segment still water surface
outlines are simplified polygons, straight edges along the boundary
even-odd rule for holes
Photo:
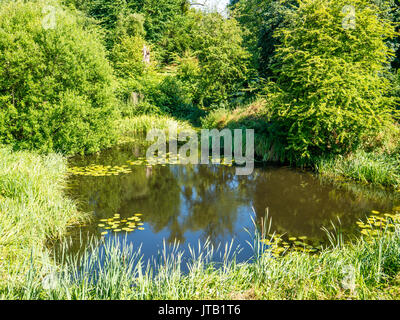
[[[129,161],[136,159],[144,154],[144,149],[132,144],[125,144],[90,157],[76,157],[70,160],[70,167],[83,167],[91,165],[116,166],[128,165],[129,173],[107,176],[99,176],[71,175],[69,182],[71,197],[78,200],[81,210],[93,212],[94,218],[89,225],[75,229],[71,234],[88,233],[93,237],[100,238],[121,237],[136,245],[142,245],[142,252],[146,258],[156,255],[162,248],[164,239],[168,244],[178,240],[182,249],[186,249],[188,245],[197,246],[199,241],[203,242],[207,240],[216,245],[233,241],[234,245],[242,248],[237,259],[243,261],[251,257],[253,252],[247,241],[253,241],[245,228],[253,232],[252,216],[259,223],[268,208],[268,214],[272,221],[272,231],[287,237],[306,236],[310,243],[317,245],[327,241],[326,233],[321,228],[330,226],[332,220],[337,226],[339,218],[341,228],[348,238],[359,233],[355,222],[366,217],[374,209],[385,213],[398,203],[394,195],[382,190],[375,190],[349,185],[339,187],[321,180],[312,173],[286,167],[266,166],[256,167],[252,175],[246,176],[235,176],[235,168],[221,165],[160,165],[149,167],[145,165],[129,165]],[[119,213],[121,220],[131,217],[136,213],[141,213],[142,230],[113,232],[97,225]],[[82,245],[77,239],[73,244],[73,251]],[[107,230],[107,236],[100,235]]]

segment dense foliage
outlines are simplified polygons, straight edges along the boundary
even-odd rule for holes
[[[194,102],[202,106],[208,106],[226,101],[234,94],[239,92],[251,75],[249,60],[250,56],[243,44],[243,32],[235,19],[225,19],[220,15],[216,13],[205,14],[193,11],[183,16],[177,16],[168,26],[168,30],[161,44],[165,50],[164,57],[166,62],[175,62],[180,66],[178,75],[180,80],[191,83],[196,83],[193,87]]]
[[[113,33],[118,24],[119,19],[124,16],[133,13],[141,13],[145,19],[146,39],[150,41],[155,41],[159,40],[167,29],[168,22],[176,16],[183,14],[189,9],[189,4],[187,0],[62,0],[66,4],[71,4],[75,6],[79,9],[87,13],[87,15],[99,21],[104,28],[109,32],[109,39],[112,43]]]
[[[232,0],[228,18],[215,12],[195,10],[187,0],[87,0],[60,0],[66,9],[55,2],[57,10],[57,28],[48,30],[41,27],[40,19],[44,4],[38,0],[2,5],[3,16],[1,32],[9,34],[1,39],[2,78],[1,82],[2,102],[7,111],[1,118],[2,142],[11,143],[21,148],[35,148],[68,152],[92,152],[108,144],[113,139],[108,128],[118,112],[123,117],[154,114],[189,120],[196,125],[207,122],[208,116],[222,115],[257,98],[252,92],[264,94],[263,108],[248,112],[257,118],[236,125],[246,127],[255,125],[257,137],[265,137],[263,159],[279,159],[299,164],[312,164],[320,156],[349,153],[358,148],[363,140],[373,138],[381,128],[394,123],[395,96],[400,96],[400,78],[397,72],[399,44],[397,31],[400,14],[398,0],[355,0],[355,27],[343,28],[343,22],[349,12],[344,10],[348,4],[343,0]],[[38,18],[29,22],[22,17],[12,18],[20,10]]]
[[[71,12],[63,9],[55,4],[54,26],[45,27],[47,13],[45,2],[17,2],[4,3],[0,8],[0,142],[14,144],[17,148],[36,149],[44,151],[60,151],[66,153],[89,152],[96,151],[110,144],[113,139],[111,124],[115,113],[113,109],[114,102],[112,70],[106,58],[105,50],[99,40],[96,30],[85,26],[83,21]]]
[[[253,63],[257,68],[261,76],[266,77],[270,77],[273,75],[272,68],[274,61],[276,46],[280,44],[280,39],[274,36],[275,31],[285,23],[285,17],[287,13],[295,8],[297,1],[289,0],[241,0],[239,1],[231,1],[232,15],[238,20],[242,27],[246,30],[245,42],[253,57]]]
[[[354,27],[346,28],[342,25],[347,13],[342,11],[347,2],[339,0],[299,0],[297,10],[287,10],[281,27],[277,28],[274,34],[280,44],[275,49],[273,70],[276,80],[266,88],[271,116],[269,120],[274,124],[272,133],[276,140],[287,147],[283,158],[293,163],[304,164],[311,163],[315,157],[328,154],[343,154],[359,147],[361,137],[365,134],[372,134],[392,121],[394,99],[388,95],[390,88],[390,82],[384,75],[385,67],[393,53],[384,41],[395,36],[393,24],[380,13],[379,7],[373,5],[368,1],[355,1],[356,18]]]

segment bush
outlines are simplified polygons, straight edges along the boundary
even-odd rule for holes
[[[134,36],[124,36],[116,41],[115,45],[112,50],[111,55],[111,59],[113,63],[116,73],[119,77],[126,78],[137,77],[142,75],[145,71],[146,66],[143,60],[143,55],[142,51],[146,43],[142,37],[138,35]]]
[[[187,106],[190,106],[191,102],[190,92],[186,91],[185,84],[174,76],[168,76],[163,79],[163,81],[159,84],[158,89],[160,94],[152,97],[156,104],[162,108],[166,112],[173,115],[180,116],[184,116],[185,110]]]
[[[372,134],[393,121],[392,117],[394,100],[387,96],[390,85],[389,80],[383,76],[385,67],[392,52],[385,44],[385,40],[395,35],[393,27],[388,20],[379,18],[379,9],[368,1],[358,0],[353,2],[356,12],[355,28],[344,28],[342,24],[346,14],[341,11],[348,3],[343,0],[301,0],[299,4],[299,8],[286,16],[286,27],[278,29],[277,35],[283,44],[277,48],[277,89],[270,91],[271,105],[273,110],[272,121],[280,125],[280,132],[284,132],[287,146],[286,157],[291,163],[307,164],[317,157],[328,153],[335,154],[342,154],[356,149],[361,144],[361,137],[365,134]]]
[[[0,7],[0,143],[14,144],[17,149],[38,149],[44,152],[55,151],[71,154],[72,153],[94,152],[108,145],[113,141],[112,122],[116,116],[113,107],[115,101],[114,92],[114,78],[103,47],[94,28],[85,27],[83,22],[73,12],[65,10],[54,2],[54,26],[45,24],[47,16],[51,20],[52,8],[46,8],[47,4],[41,1],[22,2],[18,1],[4,4]]]

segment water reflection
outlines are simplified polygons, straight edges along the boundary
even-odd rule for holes
[[[143,213],[144,231],[137,230],[128,234],[118,234],[119,237],[127,236],[129,241],[143,244],[143,252],[150,256],[157,253],[164,239],[170,242],[178,241],[185,244],[196,244],[199,239],[203,241],[208,239],[214,244],[235,239],[243,248],[242,258],[249,257],[251,253],[246,241],[250,239],[244,228],[252,229],[251,215],[254,207],[257,221],[264,217],[266,207],[272,220],[272,230],[290,236],[305,236],[317,242],[326,238],[321,228],[340,218],[342,227],[348,235],[357,230],[355,222],[369,214],[371,210],[390,211],[396,202],[391,194],[369,193],[359,189],[353,190],[334,188],[331,184],[323,183],[315,176],[309,173],[284,167],[259,167],[249,176],[236,176],[234,167],[215,165],[159,165],[154,167],[138,166],[131,166],[132,172],[115,176],[70,176],[70,195],[79,201],[80,210],[94,212],[93,222],[82,230],[98,238],[103,230],[98,227],[98,220],[112,217],[116,213],[120,213],[121,219],[129,217],[136,212]],[[85,166],[93,164],[120,166],[143,154],[144,150],[137,146],[124,145],[91,157],[77,157],[71,160],[71,166]]]

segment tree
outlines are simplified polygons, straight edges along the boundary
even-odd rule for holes
[[[168,30],[167,26],[170,21],[176,17],[182,15],[186,14],[189,8],[188,0],[143,0],[143,7],[140,12],[144,14],[146,21],[145,26],[147,33],[147,40],[154,42],[158,42]]]
[[[164,49],[164,62],[177,62],[179,70],[184,71],[179,74],[180,79],[188,79],[186,71],[196,69],[196,73],[191,73],[192,77],[196,81],[194,102],[206,107],[225,101],[242,87],[250,77],[251,71],[249,60],[250,55],[243,45],[243,32],[235,19],[226,19],[217,13],[204,13],[192,10],[184,16],[178,16],[168,24],[168,30],[161,43]]]
[[[146,30],[146,40],[153,42],[159,41],[167,30],[165,26],[176,16],[186,13],[189,7],[188,0],[88,0],[84,1],[78,0],[64,0],[64,2],[76,5],[78,9],[82,10],[92,17],[98,20],[101,24],[109,33],[110,38],[117,25],[121,15],[128,15],[134,13],[139,13],[143,15],[144,19],[144,26]],[[108,39],[108,46],[112,48],[112,39]]]
[[[395,24],[395,30],[398,32],[400,29],[400,4],[399,0],[375,0],[373,1],[380,9],[381,15],[382,17],[391,21]],[[397,54],[391,59],[391,65],[393,69],[397,70],[400,66],[400,39],[398,34],[397,36],[393,38],[388,40],[388,44]]]
[[[91,27],[85,27],[85,22],[71,11],[65,9],[54,2],[50,8],[45,1],[13,2],[2,4],[0,8],[0,143],[13,144],[16,148],[37,149],[44,151],[57,151],[66,153],[93,152],[110,145],[113,140],[112,122],[115,117],[114,79],[112,69],[106,58],[106,52],[99,38],[98,32]]]
[[[285,15],[290,11],[296,8],[297,0],[235,0],[230,3],[231,15],[237,19],[242,27],[248,32],[244,32],[244,42],[246,46],[252,54],[253,59],[253,63],[261,76],[266,78],[273,76],[272,66],[274,62],[276,46],[280,44],[280,39],[273,36],[275,32],[279,27],[283,27],[285,22]]]
[[[395,35],[393,26],[389,20],[383,18],[378,7],[365,0],[354,0],[355,20],[351,19],[352,7],[348,7],[347,0],[300,0],[298,9],[287,15],[285,19],[286,27],[278,28],[276,36],[280,38],[281,44],[277,49],[277,89],[269,94],[272,112],[272,121],[279,124],[287,144],[286,156],[289,161],[304,164],[310,163],[313,157],[320,156],[327,153],[345,153],[354,149],[359,145],[361,136],[380,129],[392,119],[394,99],[387,96],[390,85],[389,80],[382,76],[389,57],[393,55],[393,51],[384,42]]]

